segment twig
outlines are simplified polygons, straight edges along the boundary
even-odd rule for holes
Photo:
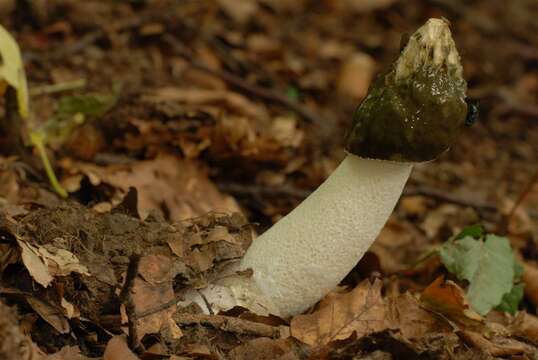
[[[120,302],[124,304],[127,317],[128,317],[128,345],[130,349],[137,353],[141,353],[144,349],[138,338],[137,323],[138,317],[137,319],[136,308],[132,296],[132,291],[137,274],[141,256],[137,254],[133,254],[130,258],[124,285],[119,296]]]
[[[269,196],[273,197],[277,196],[286,197],[291,197],[300,199],[304,199],[310,195],[311,191],[298,188],[293,186],[287,185],[269,187],[252,184],[228,183],[217,183],[220,190],[236,195],[249,195],[258,198],[265,196]]]
[[[450,194],[443,191],[428,187],[422,186],[407,186],[404,190],[402,196],[414,196],[419,195],[428,197],[458,205],[462,206],[471,207],[477,210],[495,212],[497,211],[497,207],[492,204],[469,199]]]
[[[37,95],[50,94],[72,90],[82,88],[86,86],[86,79],[82,78],[84,79],[79,79],[72,81],[63,82],[55,84],[37,86],[30,89],[30,95],[36,96]]]
[[[220,315],[190,314],[185,313],[183,314],[179,313],[174,316],[174,319],[179,326],[199,325],[206,326],[242,335],[251,335],[275,338],[280,338],[280,329],[277,327],[250,321],[239,318]]]
[[[249,195],[258,198],[264,196],[272,196],[291,197],[303,200],[310,195],[311,191],[298,188],[293,186],[287,185],[272,187],[234,183],[219,183],[218,186],[222,191],[230,193],[234,195]],[[422,186],[414,186],[416,187],[407,186],[404,190],[402,196],[414,196],[419,195],[432,198],[462,206],[471,207],[483,211],[496,212],[497,208],[492,204],[475,201],[447,193],[443,191],[428,187]]]
[[[538,167],[529,181],[523,189],[516,200],[514,204],[508,213],[503,220],[502,226],[504,231],[506,231],[510,222],[514,215],[517,209],[522,203],[527,196],[531,191],[535,184],[538,183]]]
[[[170,34],[164,34],[162,39],[173,49],[174,53],[188,61],[191,67],[204,72],[208,74],[219,78],[231,85],[262,99],[279,104],[297,113],[305,120],[310,123],[318,124],[322,123],[322,119],[311,111],[285,96],[274,92],[266,88],[251,84],[231,73],[224,71],[217,71],[210,68],[204,64],[193,59],[193,55]]]

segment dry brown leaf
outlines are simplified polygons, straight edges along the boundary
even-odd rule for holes
[[[175,298],[172,283],[172,279],[174,275],[170,270],[172,267],[172,260],[162,255],[150,255],[142,257],[140,261],[140,272],[141,277],[136,277],[132,291],[132,297],[137,313],[149,311],[169,302]],[[154,313],[137,320],[137,324],[138,334],[140,339],[147,334],[159,333],[162,329],[168,331],[168,335],[175,336],[178,338],[182,336],[181,331],[173,321],[170,321],[176,309],[175,305]],[[151,279],[148,281],[143,279]]]
[[[54,306],[50,304],[33,297],[28,296],[26,299],[28,303],[36,313],[48,323],[57,331],[61,334],[65,334],[70,332],[70,328],[69,323],[66,318],[63,314],[61,310]]]
[[[381,296],[382,282],[377,278],[372,285],[368,280],[364,281],[355,288],[351,292],[335,296],[333,301],[311,314],[295,316],[291,322],[291,336],[309,345],[323,346],[333,341],[347,339],[355,332],[358,338],[389,328],[390,324],[387,315],[387,310],[385,302]]]
[[[36,351],[34,351],[32,341],[24,335],[20,328],[14,311],[0,301],[0,359],[5,360],[30,360],[38,357]]]
[[[400,208],[410,215],[414,216],[418,216],[422,217],[428,209],[428,204],[429,200],[425,197],[416,195],[418,196],[405,196],[400,199]]]
[[[299,357],[293,353],[290,342],[285,339],[272,339],[265,337],[261,337],[249,341],[244,344],[234,348],[229,354],[230,360],[249,360],[253,359],[262,360],[275,360],[282,359],[285,355],[287,360],[299,359]]]
[[[149,255],[145,256],[140,259],[139,268],[138,272],[140,276],[150,284],[155,285],[171,281],[174,274],[172,272],[172,259],[166,256],[156,254],[158,255]]]
[[[446,322],[421,307],[418,301],[414,296],[407,292],[394,298],[389,298],[389,317],[391,321],[393,329],[399,329],[402,337],[408,341],[415,341],[423,339],[425,335],[436,333],[441,333],[453,330]]]
[[[77,308],[71,303],[64,298],[62,297],[60,304],[64,311],[64,315],[69,319],[78,318],[80,317],[80,312],[78,308]]]
[[[304,136],[304,132],[298,127],[297,120],[292,117],[277,117],[272,120],[270,129],[269,130],[269,136],[278,142],[281,146],[288,147],[299,147],[302,143]]]
[[[127,344],[126,337],[124,336],[113,336],[109,341],[107,345],[103,356],[103,360],[140,360],[139,357],[134,354],[129,348]]]
[[[203,344],[193,344],[189,346],[188,345],[186,352],[188,354],[196,358],[207,358],[212,359],[216,357],[212,354],[212,353],[210,348],[207,346]]]
[[[71,163],[67,160],[62,165],[72,173],[81,173],[86,174],[93,185],[104,183],[108,184],[125,192],[131,187],[136,187],[138,195],[138,211],[142,218],[146,217],[151,210],[161,211],[164,207],[169,215],[170,220],[177,221],[200,216],[210,211],[229,212],[240,212],[239,207],[232,197],[221,194],[216,187],[207,177],[206,173],[195,163],[180,160],[173,156],[165,155],[152,160],[142,161],[127,165],[114,165],[102,167],[89,163]]]
[[[73,272],[85,275],[90,275],[86,266],[82,265],[74,254],[64,249],[56,247],[51,244],[46,244],[37,248],[40,256],[48,266],[50,274],[53,276],[66,276]]]
[[[445,282],[443,276],[439,276],[436,280],[427,287],[423,292],[420,299],[423,303],[433,310],[440,312],[452,319],[455,320],[466,323],[470,321],[478,322],[482,321],[482,317],[479,314],[472,310],[468,302],[465,297],[465,292],[455,283],[449,280]]]
[[[351,55],[341,67],[339,77],[337,83],[337,88],[339,92],[358,100],[363,99],[366,95],[376,69],[376,62],[372,57],[364,53],[359,52]]]
[[[53,354],[47,356],[44,360],[89,360],[91,359],[81,354],[80,350],[78,346],[64,346],[61,350]]]
[[[492,356],[503,357],[524,354],[532,354],[536,352],[536,349],[531,346],[519,341],[512,339],[501,337],[495,337],[491,339],[486,339],[484,336],[477,332],[465,330],[459,333],[459,334],[462,339],[469,344],[477,348],[483,352]]]
[[[240,24],[244,24],[249,21],[252,17],[258,10],[258,3],[255,1],[247,1],[225,0],[218,0],[217,2],[220,8],[229,16],[235,21]]]
[[[17,240],[19,245],[21,249],[21,255],[23,263],[30,274],[35,281],[44,287],[47,287],[54,280],[49,271],[48,267],[40,256],[38,250],[33,246],[21,240]]]
[[[55,276],[66,276],[73,272],[85,275],[90,275],[87,268],[79,262],[78,258],[72,253],[64,249],[58,248],[50,244],[42,246],[35,246],[30,244],[23,240],[17,240],[21,250],[21,256],[25,266],[34,280],[44,287],[47,287],[53,280]]]
[[[514,320],[510,326],[510,328],[513,334],[527,339],[531,341],[535,344],[538,344],[538,318],[536,316],[522,311],[517,314]]]
[[[229,233],[228,228],[225,227],[220,225],[216,225],[213,229],[212,228],[206,238],[206,243],[221,241],[224,241],[232,243],[236,243],[236,239]],[[191,246],[193,245],[191,242]]]
[[[167,102],[175,101],[192,105],[224,105],[231,110],[253,119],[267,119],[268,116],[264,108],[257,105],[252,102],[245,97],[235,92],[219,90],[193,89],[189,89],[173,87],[163,87],[163,88],[152,90],[151,94],[143,97],[143,101],[154,103]]]

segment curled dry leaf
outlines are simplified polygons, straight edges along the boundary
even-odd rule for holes
[[[294,317],[291,322],[291,336],[311,346],[323,346],[337,340],[345,340],[355,333],[358,338],[389,328],[390,323],[387,317],[387,307],[381,295],[382,282],[377,278],[373,283],[365,281],[348,293],[335,296],[332,301],[313,313]]]
[[[40,317],[48,323],[57,331],[61,334],[65,334],[69,333],[71,329],[69,323],[64,315],[60,309],[46,302],[31,296],[26,299],[28,303],[36,313],[40,315]]]
[[[88,269],[80,263],[77,257],[72,253],[64,249],[57,248],[50,244],[42,246],[34,246],[23,240],[18,239],[17,241],[21,249],[21,256],[24,264],[27,269],[36,282],[45,287],[47,287],[53,280],[54,276],[66,276],[73,272],[85,275],[89,275]]]
[[[465,292],[455,283],[449,280],[445,282],[443,276],[440,276],[423,291],[420,300],[429,308],[439,312],[456,321],[466,323],[474,323],[482,321],[482,317],[477,313],[471,309],[470,305],[465,297]]]

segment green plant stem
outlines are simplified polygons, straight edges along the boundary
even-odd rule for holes
[[[30,133],[30,140],[37,150],[44,166],[48,178],[54,190],[63,198],[67,198],[68,194],[66,190],[61,186],[57,178],[48,158],[41,133],[35,131]]]

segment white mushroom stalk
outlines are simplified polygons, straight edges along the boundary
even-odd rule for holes
[[[313,305],[337,285],[357,263],[375,240],[397,203],[414,163],[431,160],[450,146],[464,122],[467,110],[465,99],[466,84],[463,79],[459,57],[446,20],[431,19],[413,34],[398,59],[389,70],[377,79],[366,98],[355,113],[353,127],[346,140],[347,156],[324,183],[295,209],[253,242],[236,270],[252,269],[252,277],[231,277],[202,291],[205,301],[192,292],[186,296],[206,308],[207,301],[214,311],[240,305],[259,313],[271,313],[284,317],[300,313]]]

